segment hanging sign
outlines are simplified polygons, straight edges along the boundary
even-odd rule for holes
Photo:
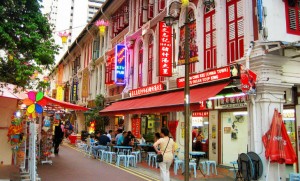
[[[114,76],[115,68],[115,56],[108,56],[106,65],[105,80],[105,84],[113,84],[114,82],[114,78],[115,74]]]
[[[166,26],[165,22],[159,22],[159,72],[159,76],[165,76],[169,77],[172,76],[172,29],[173,28]]]
[[[86,68],[83,70],[82,81],[82,96],[83,98],[87,98],[89,95],[89,72],[88,68]]]
[[[245,69],[243,65],[240,66],[241,78],[241,88],[242,92],[247,93],[255,93],[256,91],[256,86],[257,76],[254,72],[249,69]]]
[[[60,101],[63,101],[64,99],[64,91],[62,86],[58,85],[57,88],[56,99]]]
[[[232,78],[240,76],[239,75],[238,63],[234,65],[232,65],[216,69],[211,70],[204,72],[192,75],[189,76],[189,84],[190,86],[194,85],[201,84],[218,81],[220,80]],[[177,87],[180,88],[184,87],[185,83],[185,78],[183,77],[179,78],[177,78]]]
[[[195,111],[192,113],[192,117],[208,117],[209,113],[208,111]]]
[[[117,44],[115,48],[115,84],[123,85],[126,84],[125,77],[126,58],[126,46],[123,44]]]
[[[133,89],[129,91],[129,93],[130,97],[139,96],[153,93],[161,91],[165,89],[165,87],[163,83],[156,83],[158,84],[154,84],[147,86],[136,89]]]
[[[196,43],[197,38],[196,29],[196,22],[194,21],[187,26],[189,26],[190,34],[189,40],[187,40],[189,45],[189,50],[190,54],[189,57],[189,61],[190,63],[197,62],[198,60],[198,47]],[[180,29],[179,51],[178,64],[179,65],[184,65],[185,63],[185,26],[182,26]]]
[[[73,101],[77,101],[77,96],[78,84],[74,79],[73,82],[71,96],[71,100]]]
[[[137,119],[132,119],[132,133],[136,138],[140,138],[142,136],[140,135],[141,129],[141,119],[139,118],[135,118]]]

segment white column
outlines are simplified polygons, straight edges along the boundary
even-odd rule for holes
[[[292,84],[282,83],[282,66],[287,62],[287,58],[279,56],[273,55],[264,55],[262,47],[256,46],[255,51],[258,56],[251,58],[250,68],[258,75],[257,91],[255,96],[249,96],[253,99],[248,102],[249,128],[249,138],[248,145],[249,151],[253,151],[260,155],[263,162],[264,167],[264,171],[263,175],[260,180],[265,180],[268,173],[268,181],[278,180],[279,176],[285,181],[285,164],[270,163],[269,173],[267,169],[269,163],[265,156],[265,149],[262,142],[262,137],[270,128],[274,111],[274,109],[278,109],[279,113],[283,111],[284,95],[284,91],[292,87]]]

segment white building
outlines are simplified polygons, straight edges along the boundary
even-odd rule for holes
[[[53,32],[56,44],[57,44],[63,47],[60,51],[58,56],[56,57],[56,61],[60,60],[60,59],[65,52],[68,46],[75,40],[82,30],[92,18],[94,15],[100,8],[105,1],[106,0],[44,0],[42,3],[43,8],[42,9],[43,14],[48,14],[49,23],[53,24]],[[66,45],[62,45],[61,39],[58,35],[59,32],[65,32],[69,33],[69,37]]]

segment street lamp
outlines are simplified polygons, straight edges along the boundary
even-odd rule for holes
[[[190,30],[189,25],[190,21],[188,15],[188,10],[189,0],[181,0],[181,2],[182,3],[176,1],[172,2],[169,6],[169,10],[168,14],[164,19],[165,22],[167,26],[172,26],[173,23],[181,9],[185,8],[185,21],[184,25],[185,29],[185,42],[184,46],[185,54],[185,76],[184,97],[184,122],[185,132],[184,134],[185,138],[184,151],[184,155],[185,165],[184,180],[187,181],[189,180],[189,157],[190,135],[190,97],[189,76],[189,58],[190,60],[189,51],[189,44],[188,39],[189,41]],[[181,4],[181,8],[179,5]]]

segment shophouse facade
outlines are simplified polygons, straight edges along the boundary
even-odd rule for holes
[[[285,116],[285,124],[288,128],[290,137],[297,153],[298,147],[297,131],[299,123],[298,87],[300,80],[297,71],[299,64],[298,42],[300,33],[298,16],[299,1],[249,0],[216,0],[209,6],[205,6],[202,0],[190,0],[188,14],[183,10],[179,12],[174,10],[174,0],[124,0],[122,1],[107,1],[103,6],[103,12],[97,13],[68,50],[57,67],[50,76],[52,95],[60,89],[64,90],[64,100],[87,106],[91,106],[97,94],[105,95],[107,107],[99,113],[110,116],[110,123],[106,129],[115,129],[121,125],[127,130],[132,130],[137,137],[145,136],[159,132],[161,127],[167,126],[183,151],[184,141],[183,89],[181,79],[184,75],[184,65],[180,65],[182,58],[183,32],[182,27],[185,21],[185,14],[189,15],[191,32],[190,43],[190,72],[193,77],[202,76],[206,78],[191,85],[191,128],[196,127],[203,131],[205,140],[209,139],[208,154],[209,160],[214,160],[221,164],[227,165],[238,158],[238,154],[253,151],[260,155],[265,165],[267,164],[261,139],[263,135],[269,128],[275,107]],[[233,74],[236,70],[236,63],[242,64],[257,74],[256,94],[242,94],[239,78]],[[97,19],[109,20],[110,24],[104,35],[99,35],[97,28],[93,25]],[[179,15],[178,21],[171,27],[166,27],[162,20],[170,13]],[[271,163],[269,178],[277,178],[277,164]],[[78,128],[83,129],[84,116],[81,112],[78,116],[79,123]],[[286,167],[292,171],[298,170],[298,163]],[[125,61],[125,66],[115,65],[121,62]],[[281,164],[282,173],[286,166]],[[218,74],[219,78],[209,76]],[[167,42],[162,42],[163,38],[167,38]],[[225,72],[225,76],[216,72]],[[163,59],[167,52],[167,59]]]

